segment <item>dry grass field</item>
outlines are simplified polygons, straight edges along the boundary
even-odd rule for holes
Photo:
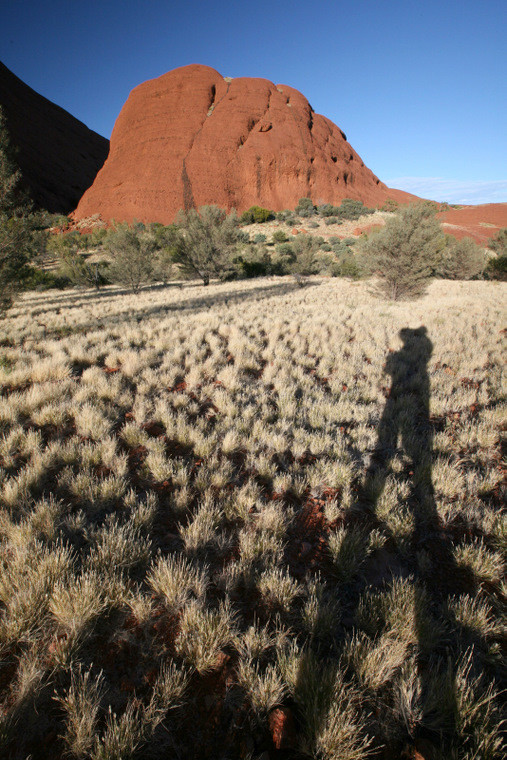
[[[503,496],[502,436],[506,428],[504,351],[506,287],[504,283],[435,281],[419,302],[389,303],[372,297],[367,283],[310,278],[303,288],[287,279],[273,278],[222,284],[150,287],[135,296],[116,288],[25,294],[0,324],[0,756],[14,760],[74,758],[125,760],[132,758],[255,758],[498,760],[504,756],[501,712],[505,682],[505,554],[507,543]]]

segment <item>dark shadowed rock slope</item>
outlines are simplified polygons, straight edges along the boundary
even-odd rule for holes
[[[241,211],[255,204],[274,209],[294,208],[301,197],[311,197],[314,202],[340,203],[343,198],[357,199],[370,206],[380,205],[389,197],[405,203],[414,198],[408,194],[387,188],[364,164],[339,128],[326,117],[316,114],[305,97],[293,88],[257,78],[226,79],[211,67],[189,64],[140,85],[133,90],[117,119],[112,135],[109,157],[91,187],[81,199],[75,215],[79,221],[99,212],[103,219],[171,222],[180,209],[212,204]]]
[[[35,205],[53,212],[67,213],[75,208],[86,189],[92,184],[98,171],[102,166],[108,154],[109,146],[108,140],[94,132],[63,109],[37,93],[18,78],[0,62],[0,104],[4,113],[12,145],[18,150],[15,159],[21,171],[24,182]]]

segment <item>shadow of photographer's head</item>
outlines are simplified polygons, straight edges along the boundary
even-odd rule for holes
[[[423,360],[428,361],[432,353],[433,345],[427,334],[427,329],[424,325],[418,328],[403,328],[399,334],[403,342],[402,352],[413,355],[419,361]]]

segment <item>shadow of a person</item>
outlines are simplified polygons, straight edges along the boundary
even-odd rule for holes
[[[431,471],[433,434],[430,419],[430,384],[427,366],[433,347],[428,337],[426,327],[414,329],[404,328],[399,332],[404,344],[400,351],[389,354],[384,370],[392,379],[385,406],[377,429],[377,441],[362,489],[362,495],[368,499],[373,494],[373,506],[382,492],[390,472],[389,466],[398,449],[398,442],[401,437],[401,446],[410,461],[410,475],[412,482],[411,506],[414,520],[413,541],[419,544],[423,539],[422,527],[438,526],[438,515],[435,503]]]
[[[439,623],[442,619],[446,602],[452,594],[457,592],[456,584],[459,579],[450,541],[441,530],[432,479],[433,430],[430,418],[430,383],[428,364],[433,347],[425,326],[414,329],[405,328],[399,332],[404,346],[398,351],[389,354],[384,370],[392,378],[385,405],[378,426],[376,443],[362,483],[359,487],[351,512],[362,516],[366,544],[373,528],[380,528],[391,542],[393,532],[378,513],[377,506],[392,472],[392,460],[403,451],[406,456],[403,475],[409,480],[411,490],[401,507],[409,514],[411,527],[407,550],[395,558],[377,587],[381,592],[387,576],[401,575],[412,585],[414,596],[413,618],[415,662],[419,684],[417,713],[418,718],[414,725],[406,725],[406,740],[414,747],[420,740],[430,739],[432,746],[446,742],[439,724],[448,737],[454,733],[448,718],[455,713],[453,705],[455,675],[450,665],[445,665],[440,655],[445,653],[439,634]],[[347,627],[355,624],[360,601],[367,583],[364,577],[338,589],[346,608]],[[447,715],[444,720],[434,715],[435,665],[444,671],[447,666],[447,681],[450,685]],[[320,726],[325,724],[325,708],[321,705]],[[302,667],[300,678],[306,677]],[[350,631],[344,630],[345,638]]]

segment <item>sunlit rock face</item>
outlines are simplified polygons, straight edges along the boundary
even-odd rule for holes
[[[210,204],[241,211],[255,204],[277,210],[295,207],[300,197],[311,197],[314,202],[338,203],[344,198],[354,198],[372,206],[383,202],[387,197],[410,198],[406,193],[389,190],[365,165],[347,141],[343,132],[326,117],[316,114],[305,97],[293,88],[254,78],[228,79],[206,65],[188,65],[143,83],[132,91],[117,120],[113,131],[108,159],[89,190],[83,196],[75,213],[78,220],[100,212],[103,219],[172,222],[179,210]]]

